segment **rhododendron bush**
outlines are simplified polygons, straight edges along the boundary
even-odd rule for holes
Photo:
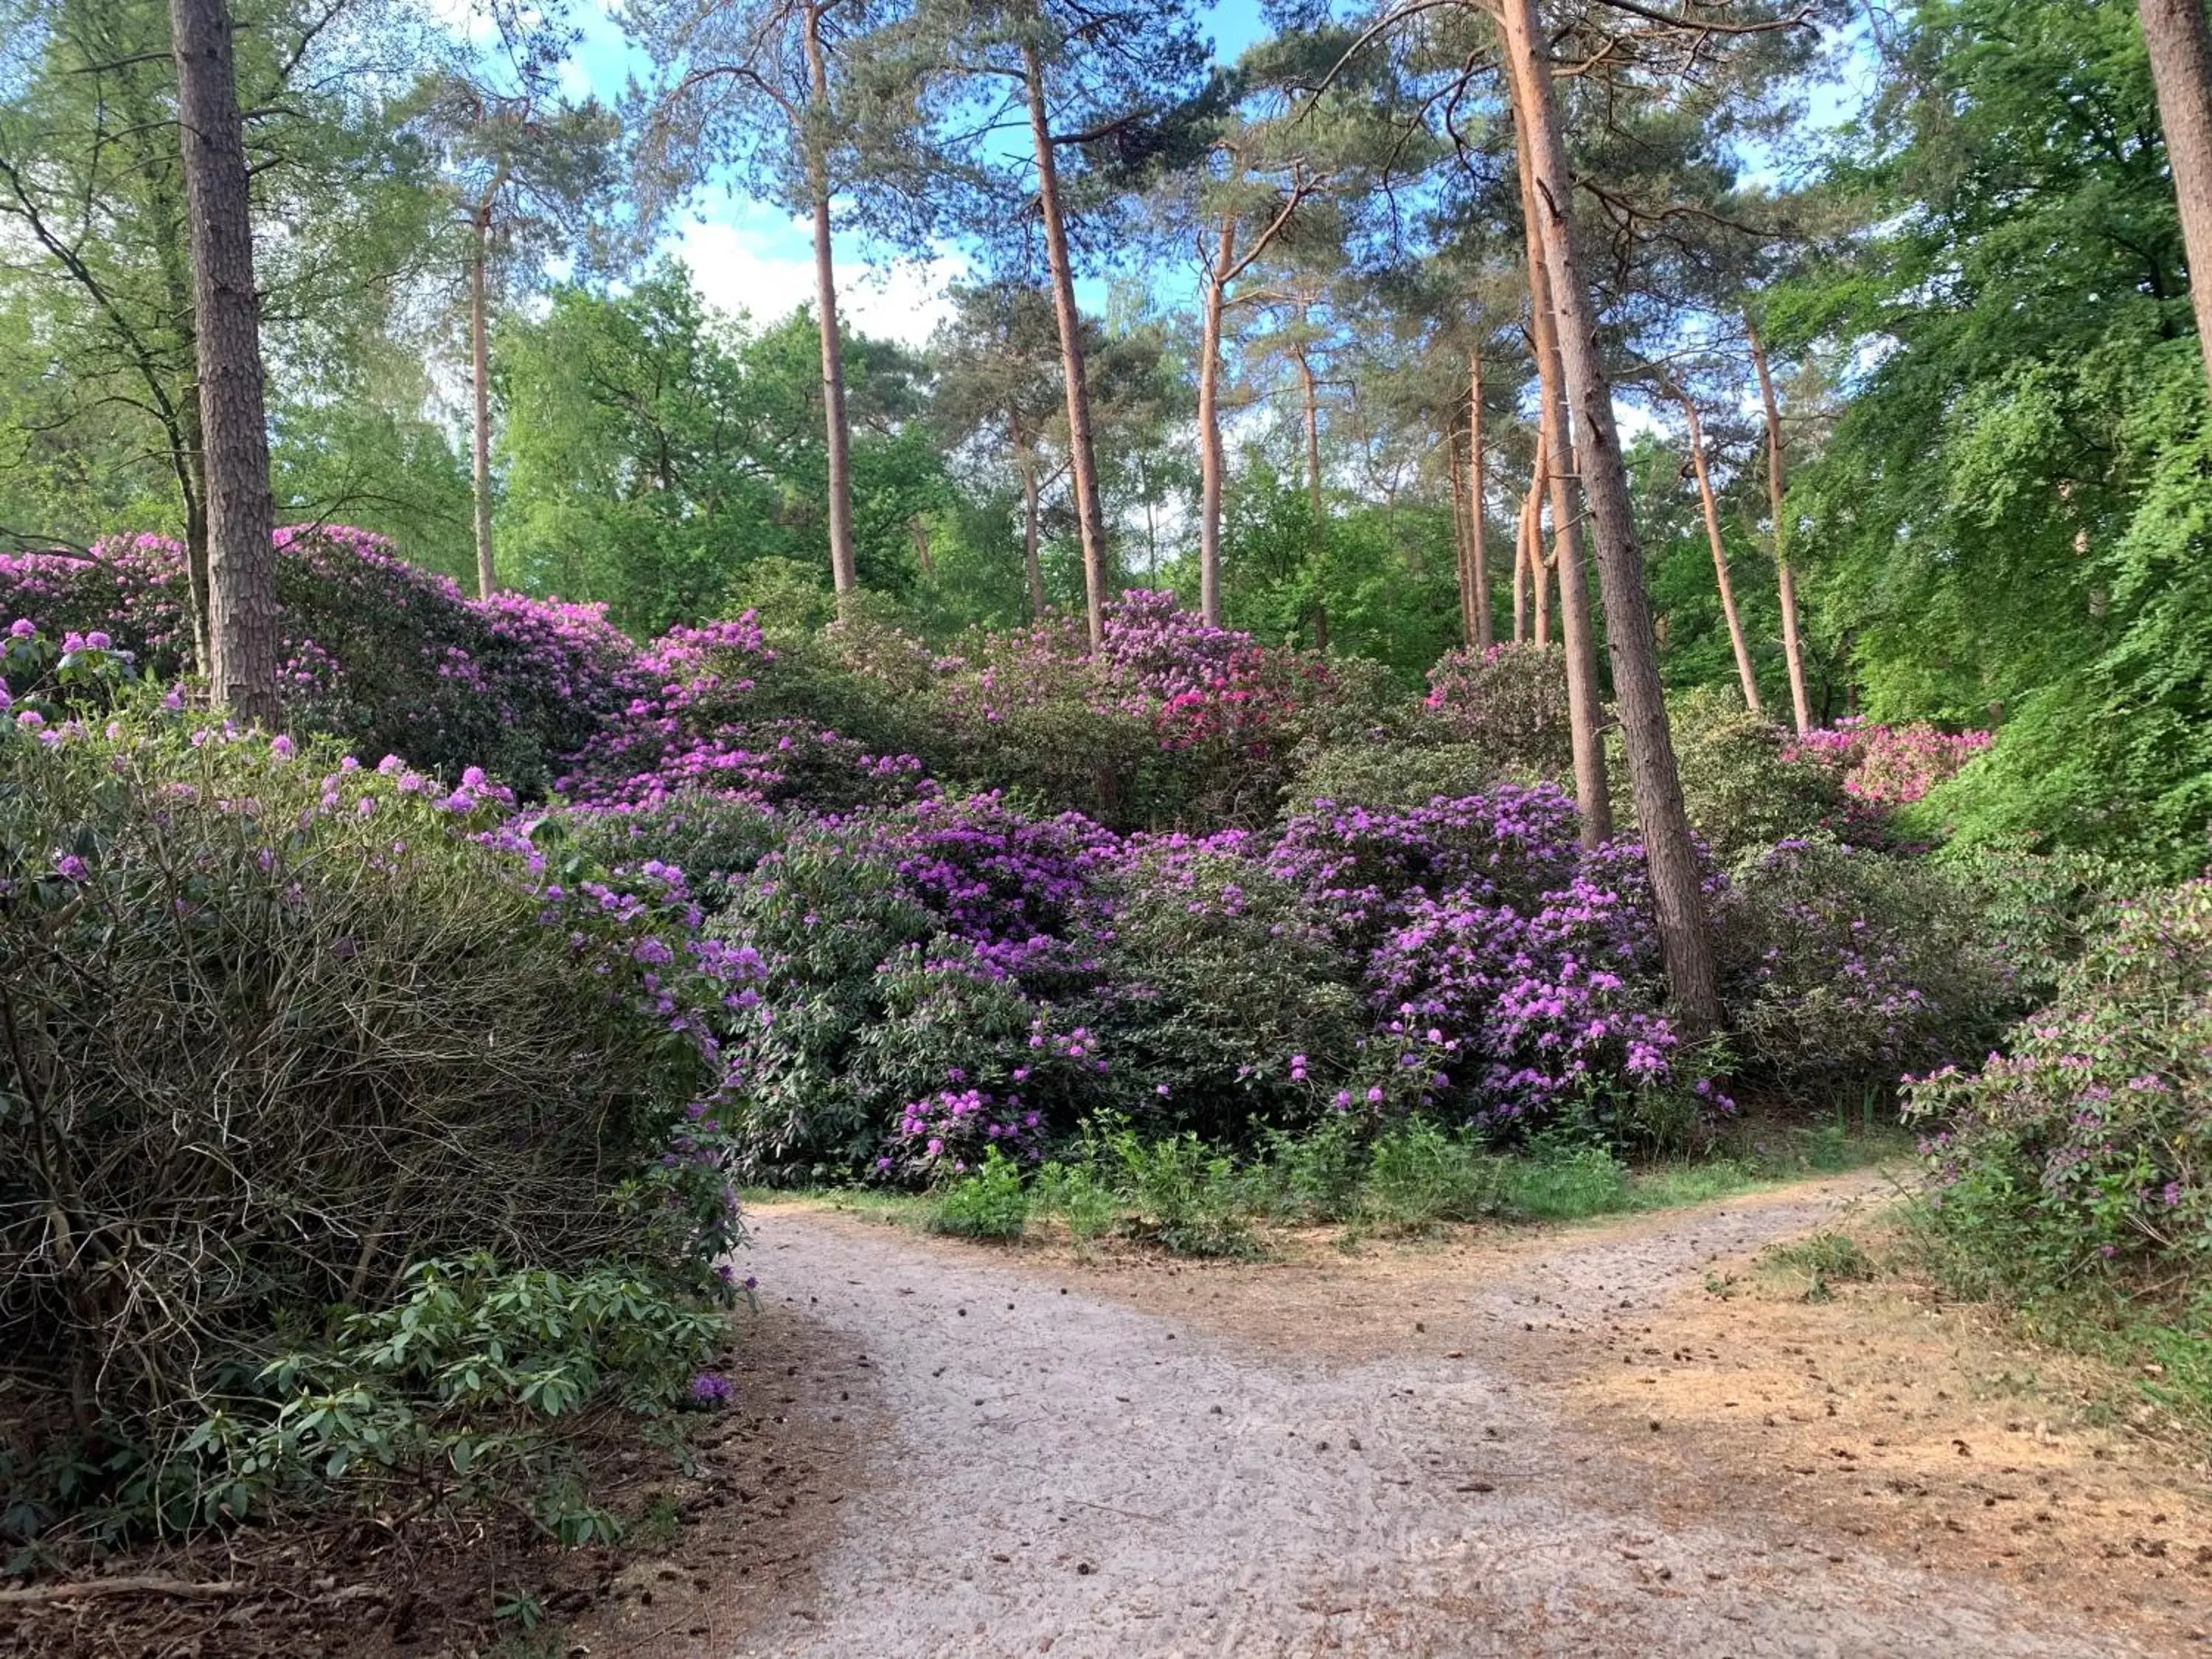
[[[559,868],[519,832],[511,791],[477,770],[441,780],[392,757],[365,765],[327,740],[240,733],[130,685],[128,662],[97,633],[51,645],[25,622],[6,637],[0,775],[0,1005],[9,1035],[0,1075],[0,1349],[15,1412],[0,1452],[14,1500],[110,1504],[123,1523],[195,1524],[256,1510],[342,1449],[331,1437],[280,1433],[290,1393],[360,1393],[356,1415],[385,1438],[362,1476],[401,1480],[442,1462],[447,1432],[483,1435],[488,1480],[496,1443],[518,1455],[534,1420],[599,1397],[667,1401],[716,1328],[683,1310],[719,1289],[716,1264],[738,1235],[726,1153],[727,1062],[711,1019],[732,1012],[760,969],[745,949],[708,938],[679,874],[664,866]],[[574,1339],[555,1344],[568,1406],[535,1409],[512,1371],[488,1364],[453,1423],[362,1377],[362,1354],[322,1346],[346,1310],[367,1316],[422,1289],[426,1264],[452,1259],[498,1308],[523,1294],[562,1300],[611,1274],[627,1287],[611,1314],[564,1309]],[[626,1348],[630,1322],[663,1320],[652,1345]],[[97,1464],[69,1451],[70,1434],[92,1435]],[[425,1322],[425,1345],[464,1334]]]
[[[1699,1069],[1666,1016],[1640,854],[1632,840],[1585,854],[1566,793],[1564,683],[1558,652],[1513,647],[1447,657],[1422,705],[1390,710],[1364,677],[1201,622],[1157,592],[1120,595],[1095,654],[1073,617],[932,648],[862,611],[813,635],[770,641],[750,613],[632,644],[592,610],[507,596],[482,603],[408,567],[378,538],[330,529],[280,532],[295,720],[390,749],[465,795],[503,785],[559,799],[507,831],[567,866],[656,869],[714,912],[708,937],[748,975],[711,1018],[738,1080],[729,1121],[752,1169],[931,1176],[994,1150],[1018,1164],[1081,1117],[1106,1110],[1222,1136],[1334,1112],[1430,1110],[1515,1135],[1565,1113],[1626,1122],[1648,1098],[1695,1091]],[[1741,895],[1710,878],[1733,941],[1729,993],[1754,1067],[1791,1085],[1876,1082],[1986,1027],[1990,999],[1935,991],[1929,954],[1899,950],[1862,865],[1807,853],[1748,867]],[[1791,744],[1755,717],[1704,704],[1686,710],[1686,782],[1731,831],[1729,852],[1911,792],[1977,740],[1855,726]],[[81,559],[31,555],[0,565],[0,585],[37,614],[98,623],[157,673],[183,660],[179,555],[142,538]],[[1391,747],[1425,763],[1392,770],[1382,805],[1314,794],[1329,755]]]
[[[551,763],[584,744],[649,687],[638,673],[635,647],[605,620],[603,609],[501,594],[486,602],[466,597],[452,580],[409,565],[382,537],[341,526],[299,526],[276,532],[286,702],[297,726],[331,733],[363,754],[399,753],[417,766],[453,777],[476,764],[526,793],[542,793],[552,780]],[[0,614],[27,619],[51,635],[99,629],[152,674],[171,679],[191,665],[188,585],[181,544],[145,535],[103,540],[86,554],[0,554]]]
[[[2154,1286],[2199,1296],[2212,1259],[2212,882],[2199,880],[2118,905],[2063,977],[2056,1001],[2024,1018],[1982,1063],[1941,1068],[1911,1090],[1911,1111],[1929,1122],[1928,1158],[1937,1183],[1932,1216],[1961,1277],[2030,1296],[2073,1291],[2127,1274],[2148,1275]]]

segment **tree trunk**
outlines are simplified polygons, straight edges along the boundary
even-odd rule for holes
[[[1546,270],[1533,194],[1528,143],[1518,144],[1528,272],[1540,377],[1540,410],[1549,453],[1548,483],[1553,524],[1554,559],[1559,589],[1560,634],[1565,650],[1571,749],[1582,845],[1593,850],[1613,836],[1613,818],[1600,723],[1601,707],[1593,623],[1583,557],[1575,461],[1558,343],[1558,324]]]
[[[248,179],[235,84],[233,26],[224,0],[171,0],[179,113],[194,276],[195,335],[209,517],[210,679],[213,701],[243,720],[273,726],[282,719],[278,676],[280,618]]]
[[[1303,393],[1307,487],[1315,533],[1318,540],[1324,512],[1321,456],[1317,382],[1302,337],[1297,350],[1297,362]],[[1300,306],[1300,325],[1304,325],[1306,307]]]
[[[1533,479],[1530,489],[1525,495],[1516,514],[1515,554],[1513,574],[1513,642],[1517,646],[1528,642],[1529,589],[1528,574],[1528,546],[1532,536],[1528,517],[1534,500],[1534,484]],[[1540,431],[1536,441],[1540,451],[1541,437]],[[1536,459],[1540,465],[1540,453]]]
[[[1069,428],[1069,454],[1085,580],[1088,638],[1094,652],[1103,641],[1107,580],[1105,533],[1097,481],[1079,313],[1062,212],[1040,58],[1034,42],[1024,41],[1023,48],[1030,118],[1038,171],[1039,197],[1060,345]]]
[[[1452,510],[1456,594],[1460,610],[1462,647],[1472,650],[1475,643],[1475,619],[1468,538],[1468,514],[1458,434],[1455,428],[1446,432],[1448,486]]]
[[[1792,569],[1789,561],[1784,502],[1785,489],[1783,441],[1778,404],[1769,368],[1757,331],[1747,315],[1746,325],[1749,348],[1761,392],[1767,441],[1767,477],[1771,522],[1772,551],[1777,568],[1784,652],[1796,731],[1801,738],[1809,733],[1811,720]]]
[[[1228,272],[1234,258],[1236,224],[1235,215],[1224,213],[1214,264],[1206,283],[1197,392],[1201,500],[1200,545],[1201,617],[1207,625],[1218,627],[1221,624],[1220,541],[1224,486],[1224,458],[1218,410],[1220,349]]]
[[[141,363],[168,444],[170,465],[178,484],[184,518],[193,669],[205,676],[211,659],[208,584],[209,553],[204,444],[195,376],[176,398],[142,354]],[[186,352],[195,351],[192,262],[183,204],[178,199],[164,156],[153,152],[143,143],[133,146],[147,187],[153,225],[152,235],[169,316]],[[131,97],[124,105],[134,125],[150,136],[159,120],[149,100]],[[127,83],[135,92],[137,83],[134,76]]]
[[[2212,27],[2209,28],[2204,0],[2138,0],[2139,19],[2148,51],[2149,62],[2179,210],[2191,280],[2191,296],[2207,375],[2212,378]]]
[[[1735,602],[1717,506],[1704,448],[1699,416],[1693,399],[1686,392],[1678,394],[1687,420],[1691,453],[1721,601],[1741,687],[1748,708],[1756,714],[1764,712],[1750,651]]]
[[[471,320],[473,408],[472,483],[479,599],[490,599],[496,588],[490,495],[489,361],[488,356],[488,240],[493,203],[488,192],[472,217]]]
[[[831,197],[825,149],[830,112],[829,83],[820,33],[822,6],[811,3],[806,7],[803,40],[811,91],[806,143],[806,164],[812,209],[818,331],[826,428],[830,548],[834,588],[842,610],[859,587],[850,484],[849,438],[835,274]]]
[[[930,532],[925,517],[919,513],[910,515],[908,526],[911,543],[915,551],[920,573],[926,581],[933,578],[933,568]]]
[[[1722,1018],[1711,940],[1707,927],[1700,870],[1680,789],[1659,671],[1656,636],[1607,378],[1600,354],[1595,310],[1575,245],[1571,177],[1549,64],[1538,56],[1541,29],[1534,0],[1502,0],[1505,57],[1526,119],[1524,128],[1565,384],[1578,441],[1576,456],[1589,509],[1628,764],[1673,1004],[1685,1030],[1695,1036],[1717,1028]]]
[[[1470,415],[1469,441],[1469,561],[1471,568],[1474,628],[1469,642],[1485,652],[1492,646],[1494,631],[1486,556],[1484,504],[1485,482],[1480,365],[1479,352],[1469,352]]]
[[[1046,611],[1046,599],[1042,576],[1039,552],[1040,535],[1039,486],[1035,453],[1025,447],[1022,451],[1021,469],[1024,505],[1024,567],[1033,622],[1042,619]]]
[[[1536,438],[1530,483],[1523,499],[1517,522],[1515,578],[1515,644],[1530,642],[1530,614],[1539,568],[1537,519],[1545,460],[1543,435],[1540,428]]]

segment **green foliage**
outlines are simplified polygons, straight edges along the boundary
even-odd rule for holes
[[[1292,811],[1305,810],[1316,799],[1369,807],[1413,807],[1440,799],[1460,799],[1498,780],[1499,775],[1491,752],[1478,744],[1411,740],[1380,736],[1371,741],[1351,741],[1322,746],[1305,763],[1285,791],[1286,804]]]
[[[1715,908],[1715,923],[1731,1032],[1750,1066],[1785,1089],[1845,1096],[1893,1083],[1901,1071],[1978,1057],[2024,1000],[2017,965],[1985,929],[1977,890],[1949,866],[1846,847],[1829,840],[1799,840],[1749,854],[1738,863]]]
[[[1845,799],[1838,775],[1828,767],[1787,758],[1789,740],[1784,730],[1745,708],[1739,690],[1711,684],[1675,699],[1670,709],[1671,726],[1685,803],[1693,826],[1723,863],[1732,861],[1756,846],[1843,827]]]
[[[1098,1019],[1121,1065],[1154,1082],[1160,1091],[1153,1110],[1168,1120],[1218,1138],[1236,1137],[1253,1123],[1279,1123],[1310,1114],[1313,1097],[1297,1074],[1348,1075],[1355,1066],[1370,1020],[1351,963],[1333,943],[1322,919],[1289,882],[1233,854],[1160,850],[1132,860],[1113,882],[1115,927],[1105,959],[1112,993]]]
[[[1152,1238],[1176,1254],[1201,1256],[1249,1255],[1256,1251],[1233,1161],[1190,1133],[1146,1139],[1127,1126],[1113,1126],[1093,1131],[1096,1140],[1091,1160],[1111,1174],[1123,1212],[1123,1226],[1139,1237]]]
[[[340,1482],[367,1505],[411,1501],[444,1508],[515,1500],[544,1534],[566,1547],[614,1540],[620,1524],[581,1496],[571,1436],[577,1419],[612,1410],[657,1415],[678,1406],[725,1334],[721,1315],[693,1301],[672,1299],[665,1285],[613,1267],[591,1267],[572,1275],[545,1269],[508,1270],[487,1254],[453,1262],[427,1261],[410,1268],[394,1306],[348,1316],[329,1344],[281,1355],[262,1369],[251,1395],[219,1407],[186,1437],[148,1495],[169,1526],[251,1518],[286,1496]]]
[[[255,1501],[253,1480],[289,1480],[251,1446],[269,1428],[264,1368],[288,1347],[317,1352],[317,1327],[404,1295],[416,1264],[495,1249],[544,1273],[589,1274],[613,1260],[672,1298],[712,1287],[708,1264],[737,1235],[712,1147],[714,1124],[689,1124],[682,1109],[716,1080],[700,1044],[658,1011],[645,985],[644,939],[674,924],[647,890],[634,918],[537,892],[517,857],[477,841],[497,808],[442,803],[421,778],[343,768],[335,749],[222,736],[159,713],[125,713],[103,737],[74,726],[49,745],[13,723],[0,730],[0,1011],[14,1035],[0,1063],[0,1131],[26,1155],[0,1167],[0,1266],[11,1289],[0,1311],[9,1375],[43,1509],[104,1507],[119,1519],[204,1520]],[[540,1318],[531,1299],[571,1294],[545,1279],[491,1282],[478,1273],[483,1305],[448,1334],[586,1317],[583,1304]],[[581,1382],[557,1367],[516,1382],[523,1405],[568,1410]],[[206,1482],[216,1441],[239,1456],[240,1502]],[[689,1007],[697,988],[684,969],[665,971],[658,993]],[[640,1376],[643,1353],[600,1349],[610,1370]],[[398,1395],[363,1409],[399,1437]]]
[[[933,1231],[964,1237],[1017,1241],[1024,1232],[1031,1206],[1030,1194],[1024,1189],[1020,1168],[995,1146],[988,1148],[979,1166],[954,1180],[937,1193],[928,1221]]]
[[[2212,884],[2198,881],[2116,906],[2094,930],[2081,958],[2063,971],[2056,1000],[2009,1032],[2007,1050],[1972,1073],[1946,1068],[1912,1090],[1909,1112],[1934,1129],[1929,1158],[1938,1181],[1930,1213],[1955,1275],[1967,1282],[2031,1300],[2100,1284],[2119,1291],[2131,1277],[2176,1288],[2201,1281],[2212,1250]]]
[[[1997,744],[1917,809],[1922,825],[1977,843],[2081,847],[2151,856],[2176,875],[2200,862],[2212,813],[2206,545],[2204,373],[2191,324],[2173,189],[2135,10],[2112,0],[1940,0],[1916,8],[1869,121],[1836,169],[1836,184],[1861,195],[1876,233],[1775,301],[1776,331],[1853,351],[1880,344],[1823,453],[1792,485],[1813,601],[1824,631],[1850,639],[1869,714],[2001,726]]]
[[[1786,1272],[1804,1276],[1804,1300],[1815,1303],[1830,1301],[1834,1284],[1869,1281],[1876,1276],[1876,1266],[1856,1240],[1846,1234],[1827,1230],[1790,1244],[1774,1247],[1765,1253],[1765,1260]]]
[[[785,562],[779,568],[827,569],[827,464],[817,331],[805,312],[759,332],[709,312],[679,268],[664,266],[618,296],[571,285],[556,289],[543,319],[511,319],[502,326],[498,362],[501,404],[514,414],[501,428],[506,485],[499,518],[501,568],[529,591],[605,601],[618,624],[645,634],[732,610],[747,568],[765,558]],[[912,362],[896,349],[854,338],[848,343],[848,393],[856,427],[852,458],[856,543],[863,577],[878,590],[903,591],[915,574],[910,520],[946,499],[942,465],[918,428],[910,429]]]

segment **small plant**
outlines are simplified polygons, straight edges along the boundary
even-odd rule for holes
[[[1038,1172],[1034,1194],[1034,1208],[1040,1217],[1058,1216],[1080,1249],[1113,1229],[1119,1216],[1119,1204],[1114,1187],[1100,1178],[1089,1162],[1047,1162]]]
[[[1832,1299],[1834,1284],[1869,1281],[1877,1276],[1876,1266],[1860,1244],[1847,1234],[1826,1231],[1796,1243],[1774,1247],[1767,1252],[1767,1260],[1777,1267],[1805,1276],[1803,1299],[1810,1303],[1824,1303]]]
[[[1030,1206],[1018,1166],[995,1146],[988,1147],[979,1167],[942,1188],[927,1222],[933,1231],[963,1237],[1012,1241],[1019,1239],[1025,1230]]]
[[[1254,1255],[1257,1249],[1243,1209],[1233,1162],[1188,1133],[1148,1142],[1127,1127],[1114,1130],[1103,1139],[1104,1154],[1119,1179],[1121,1198],[1132,1212],[1132,1224],[1175,1254],[1205,1256]]]
[[[1417,1119],[1378,1137],[1370,1150],[1360,1199],[1360,1215],[1376,1223],[1403,1228],[1423,1228],[1442,1222],[1468,1222],[1496,1213],[1500,1206],[1499,1159],[1464,1131],[1451,1134],[1432,1124]]]

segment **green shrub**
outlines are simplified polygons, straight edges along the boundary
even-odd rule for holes
[[[1374,808],[1422,806],[1437,799],[1461,799],[1499,781],[1503,775],[1491,751],[1474,743],[1417,741],[1383,736],[1370,739],[1352,739],[1319,748],[1307,758],[1285,792],[1286,810],[1292,812],[1310,811],[1316,800]]]
[[[758,803],[734,797],[698,792],[676,794],[653,804],[627,810],[562,811],[550,815],[532,834],[538,846],[550,848],[565,840],[591,860],[607,866],[635,868],[654,860],[684,872],[690,890],[708,909],[719,909],[727,900],[729,878],[748,873],[778,844],[782,830],[775,816]]]
[[[1832,768],[1786,758],[1790,738],[1783,728],[1746,708],[1735,690],[1707,685],[1674,700],[1668,713],[1684,799],[1692,824],[1723,864],[1734,860],[1753,848],[1844,825],[1846,804],[1838,774]]]
[[[1085,1245],[1114,1228],[1119,1215],[1119,1202],[1114,1185],[1099,1175],[1089,1161],[1067,1162],[1055,1159],[1046,1162],[1038,1171],[1034,1190],[1034,1208],[1040,1217],[1059,1216],[1079,1245]]]
[[[1152,1084],[1152,1114],[1220,1139],[1243,1135],[1255,1123],[1282,1123],[1310,1116],[1316,1093],[1307,1077],[1340,1079],[1352,1073],[1370,1021],[1351,960],[1337,947],[1315,909],[1292,883],[1235,854],[1173,845],[1145,851],[1120,865],[1105,885],[1114,930],[1103,962],[1109,990],[1098,997],[1098,1018],[1118,1066]]]
[[[1370,1152],[1360,1206],[1364,1218],[1400,1226],[1421,1227],[1441,1222],[1469,1222],[1496,1214],[1502,1206],[1501,1160],[1465,1130],[1449,1133],[1426,1121],[1413,1120],[1377,1136]]]
[[[1311,1127],[1296,1131],[1273,1125],[1261,1133],[1261,1154],[1246,1173],[1246,1188],[1255,1206],[1276,1219],[1292,1222],[1332,1222],[1348,1218],[1355,1213],[1367,1156],[1370,1125],[1364,1115],[1333,1111]]]
[[[1128,1127],[1117,1127],[1094,1137],[1093,1161],[1111,1171],[1131,1230],[1154,1239],[1176,1254],[1206,1256],[1249,1255],[1255,1249],[1233,1161],[1189,1133],[1147,1141]]]
[[[1973,1072],[1946,1067],[1911,1089],[1909,1114],[1931,1127],[1932,1220],[1956,1278],[1981,1287],[2033,1298],[2146,1278],[2179,1289],[2203,1283],[2212,1265],[2212,882],[2196,881],[2116,907],[2061,978],[2057,1000],[2012,1028],[2003,1053]]]
[[[709,1262],[737,1237],[710,1118],[684,1113],[719,1082],[691,1012],[717,995],[668,942],[682,925],[650,881],[634,894],[542,891],[520,854],[478,840],[506,809],[489,784],[453,791],[396,768],[386,776],[286,738],[234,738],[151,710],[42,744],[14,723],[0,728],[0,1138],[22,1153],[0,1161],[0,1359],[19,1417],[9,1437],[15,1456],[58,1472],[52,1501],[123,1503],[166,1492],[186,1439],[220,1414],[259,1422],[273,1409],[262,1372],[280,1352],[319,1347],[325,1318],[388,1304],[417,1263],[495,1249],[506,1260],[565,1274],[616,1259],[679,1286],[709,1287]]]
[[[995,1146],[988,1148],[980,1166],[939,1189],[927,1220],[932,1231],[966,1237],[1006,1240],[1018,1239],[1025,1230],[1030,1206],[1018,1166]]]
[[[1902,1072],[1980,1055],[2021,1002],[2013,966],[1984,932],[1977,891],[1942,864],[1844,847],[1832,841],[1786,841],[1740,860],[1713,912],[1731,1033],[1747,1063],[1767,1081],[1794,1091],[1842,1095],[1893,1085]]]
[[[1522,1219],[1569,1220],[1620,1212],[1632,1206],[1630,1169],[1603,1146],[1545,1142],[1533,1146],[1528,1156],[1500,1163],[1498,1202],[1503,1212]]]
[[[1462,649],[1446,655],[1430,672],[1431,690],[1425,703],[1431,728],[1449,743],[1466,745],[1485,757],[1491,775],[1561,779],[1571,775],[1572,762],[1564,650],[1555,646],[1500,645],[1481,653]]]

